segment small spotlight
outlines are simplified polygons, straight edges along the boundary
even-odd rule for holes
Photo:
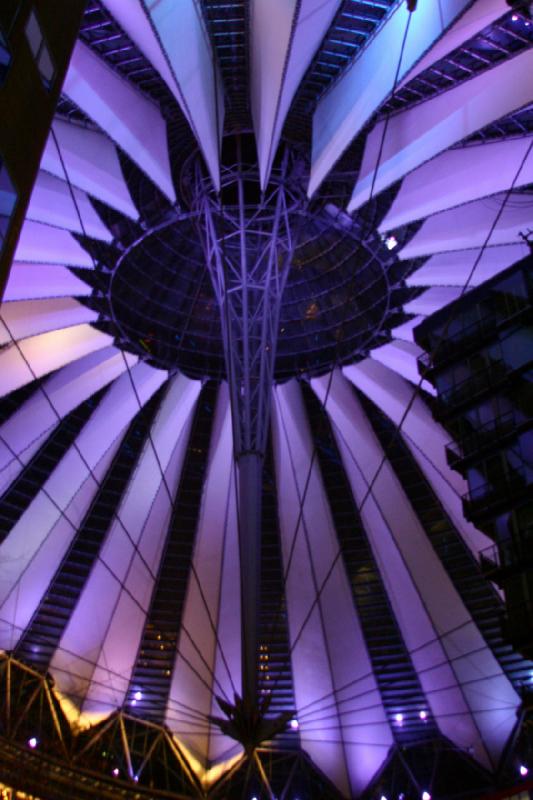
[[[296,731],[297,730],[299,729],[299,723],[297,719],[296,718],[292,718],[294,719],[291,719],[290,724],[291,729]]]
[[[380,799],[381,800],[388,800],[388,798],[384,795],[382,795]]]
[[[139,777],[138,775],[134,775],[133,778],[134,782],[138,782],[139,781]]]
[[[31,749],[35,749],[37,747],[38,743],[38,741],[36,737],[31,737],[28,741],[28,745]]]
[[[137,702],[135,699],[133,699],[130,704],[132,706],[136,706]]]
[[[524,765],[520,765],[519,770],[520,775],[523,777],[527,776],[529,771],[527,767]]]
[[[422,796],[422,800],[431,800],[431,796],[429,792],[425,791],[423,791]]]
[[[426,721],[428,716],[426,711],[425,710],[421,710],[419,713],[419,716],[421,720]]]
[[[142,692],[138,690],[134,693],[134,700],[137,701],[141,701],[142,699]]]
[[[397,713],[395,716],[395,721],[399,724],[401,725],[403,723],[404,719],[404,715],[401,713]]]
[[[389,235],[391,236],[386,237],[384,241],[386,248],[390,251],[396,248],[398,244],[398,242],[395,236],[393,235]]]
[[[112,770],[112,774],[114,777],[118,777],[119,773],[119,769],[116,767]]]

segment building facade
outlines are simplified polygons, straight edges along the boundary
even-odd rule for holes
[[[436,417],[454,434],[454,440],[447,448],[448,463],[466,478],[469,489],[463,500],[465,516],[494,540],[495,545],[482,553],[484,565],[488,575],[500,585],[506,596],[505,633],[515,647],[529,657],[533,656],[533,256],[529,256],[465,295],[447,308],[421,324],[415,331],[416,342],[430,355],[421,357],[422,374],[437,388]]]
[[[0,113],[2,121],[0,128],[0,297],[3,292],[47,138],[85,6],[84,0],[58,0],[52,4],[45,0],[4,0],[0,7]]]

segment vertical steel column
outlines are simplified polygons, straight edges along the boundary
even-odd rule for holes
[[[229,168],[223,168],[221,178],[221,197],[229,187],[237,202],[225,205],[215,194],[198,164],[193,195],[199,230],[220,311],[227,376],[230,392],[237,480],[242,620],[242,697],[249,709],[257,704],[257,636],[260,596],[262,472],[269,427],[271,387],[273,383],[281,301],[295,246],[295,223],[301,216],[306,201],[301,191],[290,186],[290,172],[299,162],[287,149],[277,171],[273,170],[271,184],[258,202],[252,204],[246,196],[246,184],[259,183],[258,166],[242,164],[241,140],[237,140],[237,163]]]

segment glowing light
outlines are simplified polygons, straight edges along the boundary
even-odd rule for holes
[[[119,769],[115,767],[112,771],[112,775],[115,777],[118,777],[119,773]]]
[[[403,723],[404,717],[402,713],[397,713],[395,716],[395,721],[399,724],[401,725]]]
[[[388,798],[384,795],[382,795],[380,799],[381,800],[388,800]]]
[[[519,18],[517,14],[513,14],[511,17],[512,21],[516,22]]]
[[[139,701],[142,700],[142,692],[138,690],[134,693],[134,699],[135,701]]]
[[[297,719],[296,718],[292,718],[290,722],[290,726],[292,730],[298,730],[299,728],[299,723]]]
[[[423,791],[422,796],[422,800],[431,800],[431,796],[429,792],[425,791]]]
[[[386,238],[384,244],[385,242],[386,249],[391,250],[395,249],[398,244],[398,242],[395,236],[391,235]]]
[[[426,721],[427,719],[427,713],[424,709],[419,712],[419,716],[421,720]]]
[[[31,737],[28,741],[28,746],[33,749],[34,749],[37,747],[38,743],[38,741],[36,737]]]
[[[520,765],[519,770],[521,776],[523,777],[527,776],[528,772],[528,768],[524,765]]]

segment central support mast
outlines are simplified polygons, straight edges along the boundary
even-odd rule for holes
[[[262,473],[269,428],[271,393],[273,383],[281,302],[295,247],[295,232],[305,201],[299,188],[302,182],[297,179],[303,164],[287,149],[282,153],[279,165],[273,169],[271,181],[265,192],[260,194],[257,166],[244,164],[242,142],[239,136],[236,142],[236,164],[222,169],[220,195],[216,196],[200,164],[196,164],[194,201],[207,262],[220,311],[225,359],[231,402],[235,460],[237,467],[237,489],[241,585],[242,643],[242,691],[244,707],[257,708],[257,637],[260,597]]]

